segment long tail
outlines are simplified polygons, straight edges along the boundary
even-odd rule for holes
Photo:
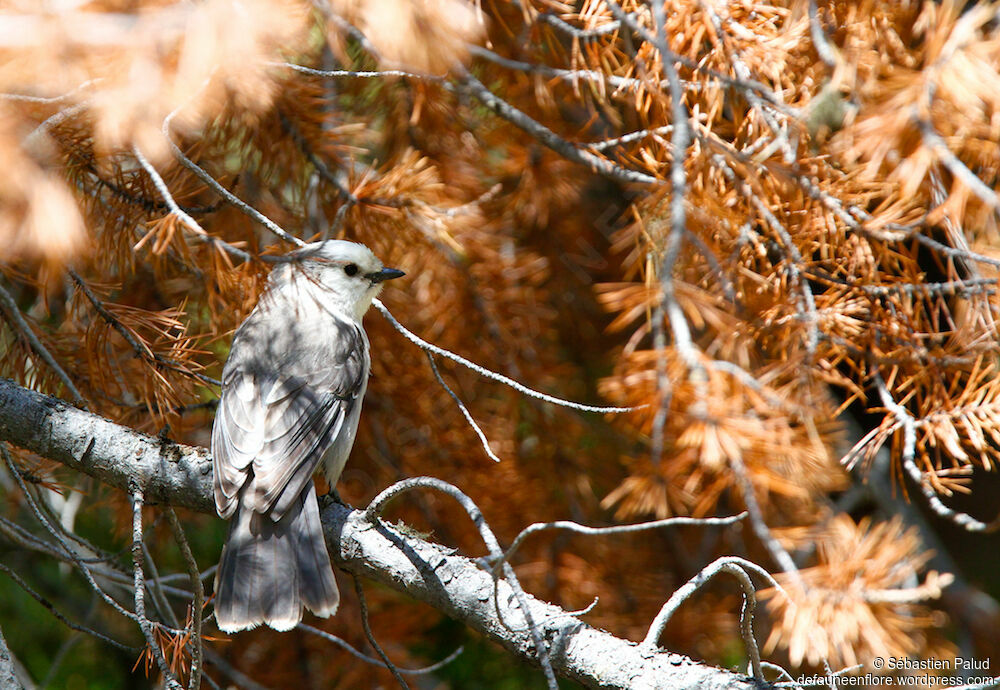
[[[289,630],[301,620],[303,604],[320,618],[335,614],[339,603],[339,593],[323,536],[315,490],[311,482],[280,520],[275,522],[266,514],[257,513],[244,504],[242,497],[236,514],[232,518],[226,544],[221,557],[215,581],[215,609],[218,626],[223,632],[235,632],[265,624],[278,631]]]

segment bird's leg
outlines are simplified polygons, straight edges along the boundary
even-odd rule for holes
[[[332,500],[341,505],[347,506],[346,502],[342,499],[337,490],[335,486],[331,484],[328,492],[325,497]]]

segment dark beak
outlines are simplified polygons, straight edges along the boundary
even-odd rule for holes
[[[365,277],[374,284],[404,276],[404,272],[400,270],[392,268],[384,268],[377,272],[366,274]]]

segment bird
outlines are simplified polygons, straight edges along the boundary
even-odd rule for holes
[[[403,271],[385,267],[367,246],[342,239],[310,243],[292,252],[271,271],[264,294],[235,333],[222,375],[220,398],[212,429],[213,485],[217,513],[231,521],[215,579],[215,615],[219,629],[228,634],[265,625],[279,631],[289,630],[301,621],[303,606],[321,618],[333,615],[339,606],[339,593],[323,535],[313,474],[321,469],[333,490],[353,447],[371,366],[369,341],[361,320],[386,281],[404,276]]]

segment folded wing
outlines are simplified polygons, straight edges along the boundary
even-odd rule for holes
[[[212,442],[215,496],[218,513],[225,518],[232,516],[242,491],[244,505],[256,513],[268,513],[275,522],[281,518],[309,482],[326,449],[336,441],[359,398],[368,369],[366,340],[355,323],[333,318],[322,326],[324,338],[309,337],[305,331],[319,328],[315,323],[296,326],[289,332],[267,334],[251,317],[236,335],[223,375],[223,391],[214,423]]]

